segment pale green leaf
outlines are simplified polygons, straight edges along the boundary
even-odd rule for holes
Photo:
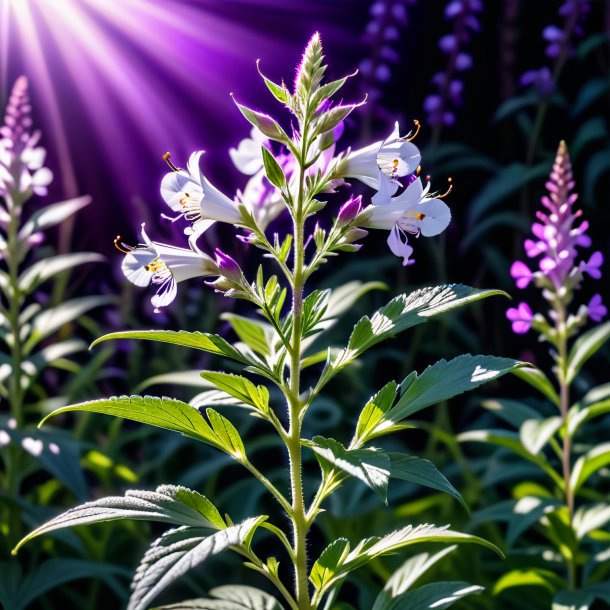
[[[570,479],[570,484],[574,493],[576,493],[592,475],[605,466],[610,465],[610,443],[604,443],[595,447],[585,454],[580,457],[575,463],[573,467]]]
[[[584,364],[597,352],[610,337],[610,320],[594,327],[580,336],[575,342],[570,351],[567,363],[566,379],[567,383],[571,383],[579,372]]]
[[[286,179],[283,170],[269,150],[264,146],[261,147],[266,176],[271,184],[278,188],[283,188],[286,184]]]
[[[221,530],[227,526],[219,513],[210,501],[199,493],[180,486],[162,485],[154,491],[128,490],[124,496],[113,496],[89,502],[68,510],[42,525],[22,539],[13,551],[13,555],[27,542],[40,535],[56,530],[79,525],[126,519],[156,521],[179,525],[187,525]]]
[[[576,536],[579,540],[583,538],[591,532],[607,525],[610,520],[610,504],[604,503],[598,503],[591,505],[587,505],[579,507],[574,514],[572,523]]]
[[[62,222],[87,205],[91,202],[91,196],[82,196],[80,197],[52,204],[34,212],[21,228],[19,232],[19,241],[25,241],[33,232],[43,231]]]
[[[207,333],[180,331],[148,330],[150,331],[128,331],[111,333],[103,336],[94,341],[91,346],[92,347],[104,341],[124,339],[147,340],[193,348],[217,355],[221,355],[245,364],[251,364],[251,362],[246,358],[236,349],[223,339],[217,335]]]
[[[320,436],[316,436],[310,441],[303,441],[304,444],[313,450],[324,468],[325,464],[329,464],[338,469],[360,480],[377,493],[382,500],[387,504],[387,488],[390,471],[390,460],[384,452],[373,448],[363,449],[347,449],[339,442],[333,439],[326,439]]]
[[[170,531],[155,541],[148,550],[138,568],[132,584],[132,591],[127,610],[146,610],[151,602],[167,587],[190,570],[215,555],[231,547],[242,545],[266,517],[254,517],[209,535],[202,535],[199,528],[184,527]]]
[[[261,385],[257,386],[248,379],[239,375],[210,371],[204,371],[200,373],[202,378],[210,382],[217,388],[242,402],[252,406],[264,413],[269,412],[269,391],[265,386]]]
[[[354,441],[362,445],[366,440],[370,439],[377,425],[393,404],[396,396],[397,388],[396,382],[392,381],[385,385],[382,389],[369,399],[361,413],[357,422]]]
[[[339,538],[324,549],[312,567],[309,577],[309,579],[317,590],[321,589],[330,581],[349,553],[350,547],[349,541],[345,538]]]
[[[275,598],[265,592],[250,586],[233,584],[235,585],[227,585],[215,588],[208,592],[215,599],[206,599],[202,598],[190,600],[168,605],[161,606],[157,610],[284,610]]]
[[[482,587],[463,582],[437,582],[424,585],[416,589],[403,593],[385,601],[378,606],[374,606],[380,610],[427,610],[448,608],[456,602],[469,595],[476,594],[480,594],[484,589]]]
[[[206,412],[213,430],[219,440],[219,444],[223,450],[236,459],[243,459],[246,455],[245,448],[242,440],[238,432],[228,419],[209,407]]]
[[[264,322],[229,313],[225,313],[221,317],[229,322],[234,331],[243,342],[255,352],[265,357],[270,356],[272,352],[272,347],[279,339],[276,332],[271,325]]]
[[[560,416],[554,416],[543,420],[539,419],[530,419],[524,422],[519,430],[519,434],[521,442],[527,451],[535,456],[541,451],[560,428],[561,428],[563,421]]]
[[[493,594],[498,595],[503,592],[514,587],[533,586],[542,587],[551,593],[555,593],[559,589],[565,585],[564,580],[554,572],[540,568],[527,568],[513,570],[500,577],[493,587]]]

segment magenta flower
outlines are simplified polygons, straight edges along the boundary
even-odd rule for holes
[[[511,276],[516,280],[517,287],[522,289],[528,286],[531,281],[534,277],[532,272],[529,267],[520,261],[515,261],[512,265],[510,271]]]
[[[591,256],[587,262],[582,261],[579,266],[582,271],[589,274],[592,278],[596,279],[600,279],[602,274],[601,273],[600,268],[603,263],[604,259],[602,253],[596,250]]]
[[[362,210],[362,196],[355,197],[352,197],[345,203],[340,208],[337,219],[338,224],[344,226],[350,224]]]
[[[529,305],[525,301],[518,304],[517,308],[509,308],[506,313],[506,317],[512,322],[512,330],[517,334],[525,334],[532,327],[533,313]]]

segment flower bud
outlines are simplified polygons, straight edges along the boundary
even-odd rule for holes
[[[242,271],[236,261],[231,257],[223,252],[218,248],[215,249],[216,261],[220,275],[230,281],[241,284],[243,277]]]
[[[361,195],[356,197],[352,197],[345,203],[341,207],[337,219],[338,226],[345,226],[351,224],[361,211],[362,209],[362,199]]]

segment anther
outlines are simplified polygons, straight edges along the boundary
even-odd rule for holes
[[[449,195],[452,191],[453,190],[452,179],[450,176],[447,180],[449,184],[448,188],[447,188],[446,192],[440,195],[437,195],[437,198],[441,199],[444,198]]]
[[[116,249],[125,254],[128,254],[133,248],[127,245],[120,241],[122,236],[118,235],[117,235],[113,242]]]
[[[411,136],[407,138],[407,141],[411,141],[415,139],[417,136],[421,128],[421,123],[417,119],[413,121],[413,122],[416,128],[416,129],[415,133]]]
[[[181,171],[180,168],[176,167],[171,160],[171,154],[170,152],[166,152],[163,156],[163,160],[167,163],[172,170],[172,171],[176,172]]]

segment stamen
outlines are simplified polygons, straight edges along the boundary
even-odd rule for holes
[[[422,167],[421,169],[421,165],[418,165],[415,172],[416,176],[419,177],[421,173]]]
[[[437,198],[442,199],[449,195],[452,191],[453,190],[452,179],[450,176],[447,181],[448,181],[449,185],[448,188],[445,193],[441,194],[442,195],[437,195]]]
[[[134,248],[133,246],[130,246],[126,244],[121,241],[121,235],[117,235],[113,242],[116,249],[125,254],[129,254]]]
[[[181,171],[181,168],[176,167],[171,160],[171,154],[170,152],[166,152],[163,156],[163,160],[167,163],[172,170],[172,171],[176,172]]]
[[[414,124],[416,128],[416,129],[415,133],[411,136],[407,138],[407,142],[408,140],[409,142],[415,139],[417,136],[421,128],[421,124],[418,119],[414,120]]]

